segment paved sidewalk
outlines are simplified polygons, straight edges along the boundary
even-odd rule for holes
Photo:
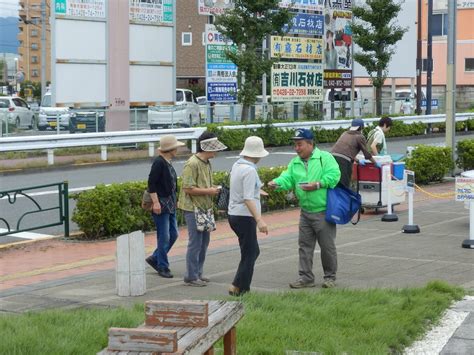
[[[58,308],[128,306],[151,299],[207,299],[226,295],[228,285],[232,281],[239,259],[238,242],[225,221],[218,224],[218,230],[211,235],[212,240],[205,267],[206,275],[212,282],[205,288],[192,288],[184,285],[182,279],[185,267],[186,233],[181,228],[179,239],[171,254],[171,268],[176,277],[172,279],[162,279],[151,268],[147,267],[147,293],[140,297],[120,297],[116,296],[114,264],[115,241],[80,243],[58,239],[17,245],[13,247],[0,249],[0,312],[6,313]],[[339,227],[337,238],[339,265],[337,285],[342,288],[400,287],[417,287],[435,279],[464,287],[469,291],[474,292],[474,250],[461,248],[461,242],[469,236],[469,212],[462,203],[417,193],[415,211],[415,221],[421,228],[421,234],[404,234],[400,232],[402,226],[407,223],[406,205],[396,206],[396,212],[399,216],[399,222],[385,223],[380,221],[381,215],[365,214],[359,224]],[[297,278],[298,255],[297,242],[298,220],[299,210],[293,210],[272,213],[265,216],[270,228],[269,236],[260,238],[261,254],[257,261],[252,290],[258,292],[275,292],[290,291],[288,284]],[[465,354],[474,353],[474,299],[455,305],[470,313],[443,349],[444,354],[460,353]],[[453,182],[425,188],[429,193],[435,194],[454,191]],[[322,272],[317,248],[314,269],[317,278],[322,279]],[[153,233],[146,236],[147,253],[151,252],[156,242]],[[321,291],[320,279],[312,292]]]

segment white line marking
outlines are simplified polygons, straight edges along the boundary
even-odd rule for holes
[[[41,233],[24,232],[21,232],[17,233],[11,234],[5,236],[32,240],[36,240],[41,239],[54,237],[52,235],[40,234]],[[0,233],[8,232],[7,231],[7,229],[4,229],[0,228]]]

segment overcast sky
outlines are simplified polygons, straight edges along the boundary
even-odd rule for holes
[[[0,17],[18,16],[18,0],[0,0]]]

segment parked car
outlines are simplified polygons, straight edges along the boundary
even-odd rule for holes
[[[85,109],[71,112],[69,127],[69,133],[84,132],[105,132],[105,112],[100,110],[95,111],[91,109]]]
[[[50,128],[57,129],[58,120],[60,128],[67,129],[69,128],[71,113],[69,107],[52,107],[51,100],[51,93],[47,92],[43,97],[40,107],[38,117],[38,130],[47,130],[45,129]]]
[[[5,122],[16,125],[17,128],[26,128],[33,129],[35,122],[35,115],[26,101],[18,97],[6,96],[2,96],[0,99],[0,118]]]
[[[398,114],[398,113],[405,114],[413,114],[415,110],[416,106],[416,91],[413,92],[409,89],[400,89],[395,91],[395,102],[390,104],[389,109],[391,113]],[[426,100],[425,92],[422,88],[421,95],[421,99]],[[393,109],[391,108],[394,104]]]
[[[201,123],[201,116],[199,106],[195,97],[191,90],[183,89],[176,89],[176,102],[173,104],[165,104],[149,107],[148,112],[148,123],[151,129],[163,128],[167,128],[171,126],[189,127],[197,125]]]
[[[367,100],[362,100],[360,89],[356,88],[354,91],[354,112],[352,112],[351,103],[351,90],[349,89],[347,90],[335,89],[334,94],[334,119],[343,115],[341,111],[345,110],[345,117],[358,117],[362,116],[363,109],[363,105],[367,103]],[[323,116],[325,120],[331,119],[331,105],[332,97],[331,90],[325,90],[325,94],[323,106]]]

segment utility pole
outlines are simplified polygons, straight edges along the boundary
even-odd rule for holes
[[[422,0],[418,0],[418,6],[417,4],[418,9],[417,18],[418,16],[417,25],[417,48],[416,71],[416,114],[421,116],[421,107],[422,89],[421,91],[422,83],[422,23],[421,25],[422,19]]]
[[[46,92],[46,24],[46,0],[42,0],[41,5],[41,25],[42,23],[41,30],[41,99]]]
[[[457,10],[456,5],[456,1],[448,1],[448,36],[447,43],[448,47],[447,56],[447,77],[446,100],[446,146],[450,148],[453,160],[455,162],[455,126],[456,104],[456,14]]]
[[[427,63],[428,61],[426,91],[427,91],[426,100],[426,113],[427,115],[431,114],[432,87],[432,71],[433,67],[432,56],[432,22],[433,4],[433,0],[428,0],[428,17],[427,15],[428,23],[428,29],[427,52]]]

